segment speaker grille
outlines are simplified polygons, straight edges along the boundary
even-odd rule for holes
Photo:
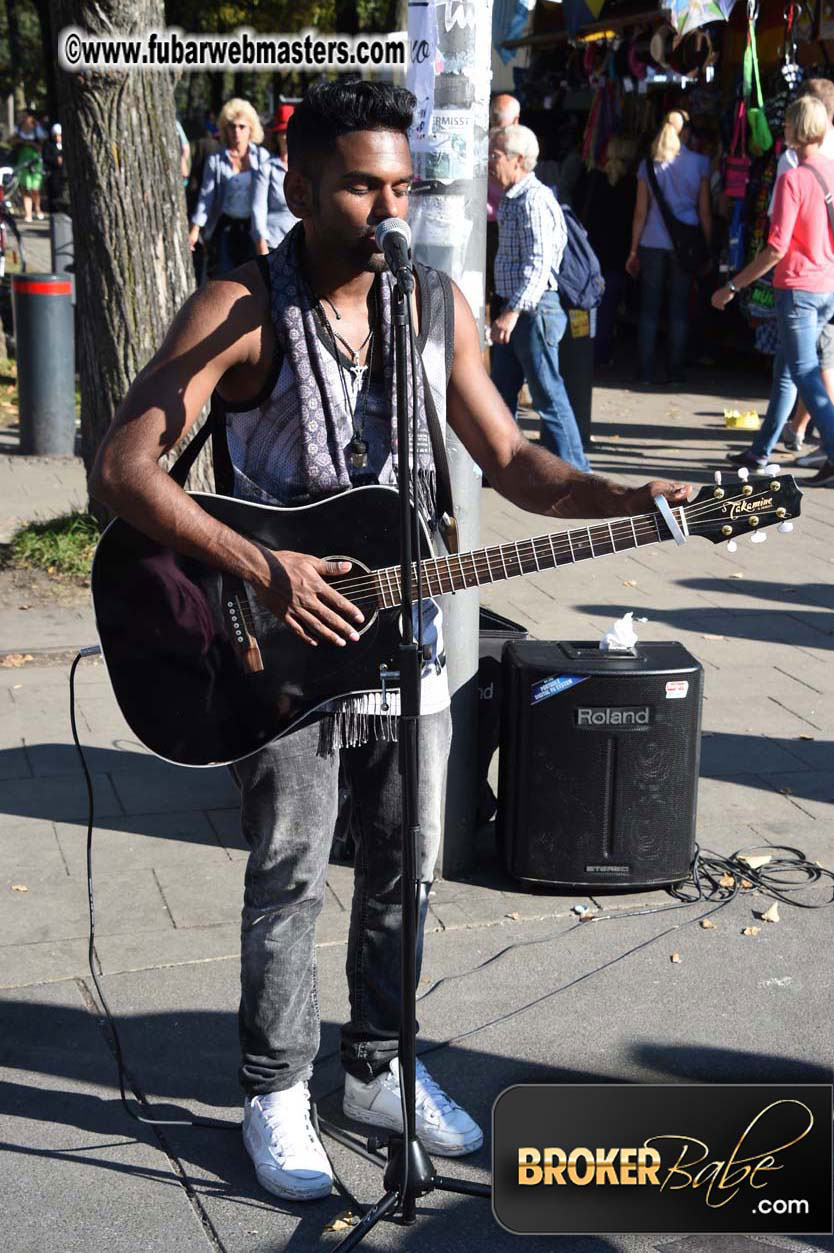
[[[531,642],[508,645],[504,659],[498,830],[508,869],[519,878],[554,883],[600,885],[670,882],[687,876],[694,847],[702,682],[701,666],[678,644],[645,645],[631,666],[620,657],[609,671],[597,653],[586,673],[564,654],[564,645]],[[545,700],[535,698],[542,680],[562,673],[581,677],[582,681]],[[684,675],[689,685],[685,699],[669,699],[667,681]]]

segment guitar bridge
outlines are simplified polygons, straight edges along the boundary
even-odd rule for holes
[[[262,672],[264,667],[259,645],[251,627],[251,608],[244,590],[243,600],[239,594],[227,594],[223,607],[228,620],[231,640],[246,672],[252,674]]]

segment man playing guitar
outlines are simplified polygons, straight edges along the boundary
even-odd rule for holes
[[[89,485],[94,496],[151,539],[246,582],[260,603],[313,650],[323,642],[348,650],[362,628],[362,613],[328,581],[351,567],[292,551],[270,551],[207,514],[157,463],[190,429],[214,392],[224,406],[235,497],[276,505],[300,505],[370,483],[396,484],[392,450],[391,279],[373,237],[383,219],[406,216],[412,171],[407,135],[415,102],[410,92],[386,84],[333,82],[311,88],[289,122],[285,200],[300,222],[275,251],[207,285],[185,302],[159,350],[133,383],[100,449]],[[241,791],[243,832],[250,846],[243,910],[240,1023],[245,1143],[262,1186],[280,1197],[302,1199],[328,1195],[333,1175],[311,1123],[307,1085],[320,1039],[314,944],[337,808],[340,758],[353,788],[357,820],[355,889],[347,954],[351,1017],[342,1029],[346,1113],[363,1122],[396,1129],[401,1125],[396,1052],[399,1027],[399,780],[394,715],[373,691],[328,705],[300,728],[237,763],[234,772]],[[417,266],[418,344],[427,373],[415,380],[421,408],[418,447],[422,513],[434,528],[435,478],[426,415],[428,386],[437,422],[448,423],[497,490],[522,509],[552,517],[602,518],[646,513],[660,493],[676,506],[688,499],[685,485],[656,481],[634,490],[576,470],[523,437],[484,370],[477,327],[462,292],[436,271]],[[433,600],[424,603],[424,641],[432,646],[421,688],[420,874],[425,886],[420,932],[440,837],[451,721],[442,643],[442,612]],[[418,1060],[417,1130],[428,1151],[452,1157],[479,1149],[484,1136],[474,1121],[443,1092]],[[344,537],[334,536],[334,552],[346,552]]]

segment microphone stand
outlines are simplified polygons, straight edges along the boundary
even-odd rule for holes
[[[415,488],[410,490],[408,353],[415,350],[410,302],[415,283],[412,271],[405,266],[397,271],[392,303],[395,342],[396,396],[398,448],[398,477],[401,512],[401,563],[400,567],[402,634],[398,672],[385,671],[385,678],[399,678],[401,706],[399,721],[399,758],[402,802],[401,953],[401,1023],[399,1037],[400,1086],[404,1118],[403,1134],[393,1133],[388,1140],[388,1158],[383,1177],[385,1193],[337,1247],[337,1253],[354,1248],[382,1218],[399,1210],[402,1226],[416,1222],[416,1199],[436,1190],[490,1198],[491,1191],[488,1185],[438,1176],[416,1132],[416,961],[419,883],[417,857],[421,832],[418,807],[420,687],[422,663],[420,640],[413,639],[413,553],[420,560],[415,450]],[[339,1133],[335,1138],[362,1153]],[[332,1132],[322,1119],[322,1129]]]

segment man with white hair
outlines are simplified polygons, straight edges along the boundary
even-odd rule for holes
[[[526,379],[534,406],[539,413],[542,445],[583,472],[589,469],[575,418],[559,369],[558,346],[568,322],[560,301],[557,278],[568,236],[563,213],[552,192],[533,174],[539,151],[536,135],[526,127],[515,125],[490,133],[489,173],[504,191],[498,212],[499,242],[495,265],[495,288],[502,310],[492,321],[492,379],[511,413],[515,414],[519,390]]]
[[[492,98],[490,105],[490,129],[501,129],[518,124],[521,106],[518,100],[509,93],[499,93]]]
[[[497,212],[504,190],[492,177],[488,175],[487,199],[486,283],[487,299],[487,308],[489,308],[494,294],[492,281],[498,244]],[[515,97],[507,93],[499,93],[492,98],[490,105],[490,130],[503,129],[508,126],[517,124],[520,116],[520,103]]]

